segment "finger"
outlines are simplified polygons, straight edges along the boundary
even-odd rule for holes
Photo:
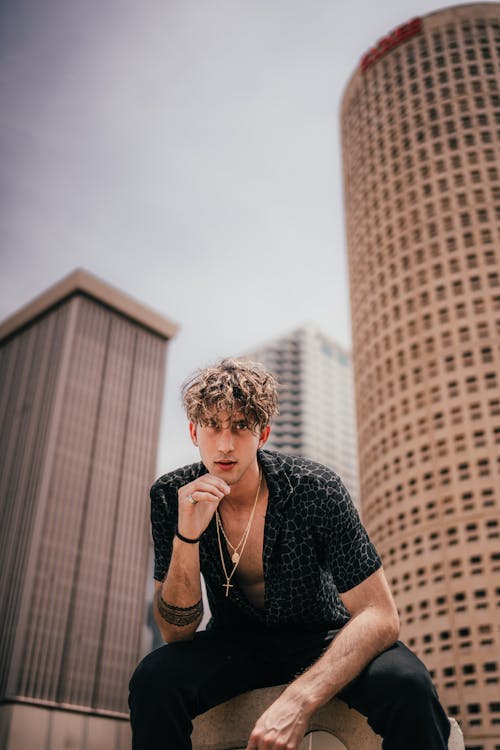
[[[213,491],[207,491],[197,490],[189,496],[185,498],[186,504],[191,505],[196,505],[200,503],[219,503],[225,495],[220,495]],[[192,496],[192,500],[188,499]]]
[[[200,478],[200,479],[209,481],[222,490],[227,495],[230,491],[230,486],[221,478],[211,474],[207,474]]]
[[[260,750],[261,746],[260,741],[260,736],[259,731],[255,728],[250,736],[246,750]]]
[[[191,489],[187,497],[191,496],[194,500],[198,501],[200,500],[200,496],[204,494],[207,495],[207,494],[220,500],[225,496],[225,493],[221,490],[208,484],[205,484]]]
[[[220,498],[224,497],[222,490],[207,482],[198,482],[196,483],[191,483],[179,489],[178,495],[181,500],[185,500],[191,497],[197,498],[198,493],[207,492],[215,495]]]
[[[221,498],[228,494],[230,488],[226,483],[221,480],[215,481],[211,481],[209,477],[197,480],[196,481],[185,486],[184,490],[189,492],[189,494],[194,494],[194,492],[202,491],[211,492],[220,496]]]

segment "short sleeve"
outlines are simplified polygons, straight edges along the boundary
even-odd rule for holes
[[[169,488],[158,481],[151,489],[150,493],[151,503],[151,527],[154,546],[154,578],[159,581],[163,581],[167,573],[171,557],[173,540],[177,518],[177,506],[170,495],[175,492],[174,488]]]
[[[346,592],[362,582],[381,567],[381,560],[364,527],[348,491],[337,476],[335,481],[331,483],[329,494],[330,513],[329,518],[331,524],[328,545],[328,560],[335,584],[340,593]]]

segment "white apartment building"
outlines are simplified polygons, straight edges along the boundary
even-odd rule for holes
[[[312,324],[306,324],[249,352],[245,356],[261,363],[276,376],[281,386],[280,401],[280,414],[274,418],[270,437],[267,447],[289,454],[310,458],[334,469],[340,476],[349,490],[355,503],[359,508],[359,489],[354,396],[351,355]]]

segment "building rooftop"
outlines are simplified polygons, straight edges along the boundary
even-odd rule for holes
[[[43,292],[17,311],[0,323],[0,342],[5,339],[75,294],[82,294],[95,300],[159,335],[167,339],[174,337],[179,329],[179,325],[139,302],[118,289],[83,269],[77,269]]]

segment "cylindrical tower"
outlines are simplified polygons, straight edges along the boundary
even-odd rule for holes
[[[406,22],[366,53],[346,89],[342,104],[343,154],[350,277],[362,508],[364,520],[380,552],[400,610],[403,637],[430,667],[448,713],[460,719],[469,749],[499,750],[500,742],[500,218],[500,3],[480,3],[449,8]]]

